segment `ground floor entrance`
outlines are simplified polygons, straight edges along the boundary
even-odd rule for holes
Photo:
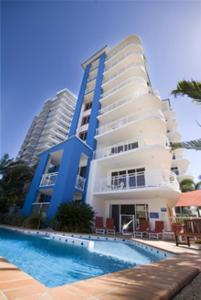
[[[132,232],[138,227],[139,221],[140,218],[144,218],[148,220],[149,215],[148,210],[148,204],[138,204],[126,205],[123,204],[119,205],[111,205],[111,216],[114,220],[115,225],[117,232],[122,232],[122,230],[125,232]]]

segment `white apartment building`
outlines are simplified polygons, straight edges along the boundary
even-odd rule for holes
[[[171,151],[170,142],[178,141],[181,137],[177,131],[176,118],[168,100],[162,101],[157,93],[152,89],[147,70],[146,61],[140,38],[136,36],[130,36],[111,49],[107,47],[102,50],[106,53],[103,76],[102,89],[98,119],[99,125],[96,132],[96,148],[90,169],[86,200],[95,209],[96,214],[106,217],[114,217],[117,228],[120,232],[123,224],[133,218],[137,220],[141,217],[149,218],[153,230],[155,219],[164,220],[166,230],[169,229],[170,219],[172,215],[172,210],[178,199],[180,192],[177,176],[182,176],[186,171],[189,162],[182,157],[182,150]],[[87,122],[90,116],[90,110],[85,108],[91,108],[97,73],[98,60],[94,55],[85,64],[91,63],[91,67],[85,95],[83,109],[80,119],[80,127],[78,127],[78,135],[84,139],[87,132]]]
[[[165,229],[170,229],[170,222],[173,212],[172,208],[175,206],[180,194],[179,184],[177,179],[184,175],[189,162],[183,158],[182,150],[171,151],[170,142],[179,142],[180,136],[178,132],[175,114],[171,108],[169,100],[162,100],[157,92],[153,90],[147,70],[146,61],[141,41],[138,36],[129,36],[113,48],[106,46],[93,55],[82,64],[84,72],[76,107],[69,132],[69,138],[63,143],[52,147],[40,155],[40,161],[24,205],[23,214],[29,215],[34,207],[41,206],[40,195],[46,194],[46,202],[43,203],[48,222],[52,219],[61,203],[76,201],[91,204],[96,214],[105,218],[112,217],[115,222],[116,230],[121,232],[125,224],[130,224],[129,230],[134,230],[139,222],[140,218],[147,218],[153,230],[157,219],[164,221]],[[41,137],[47,138],[45,132]],[[54,142],[49,139],[48,143]],[[54,164],[55,169],[51,171]]]
[[[64,141],[68,138],[68,134],[72,119],[76,103],[76,98],[70,90],[64,89],[59,91],[53,99],[48,99],[45,103],[43,107],[41,112],[36,116],[34,118],[25,138],[16,159],[26,161],[30,165],[34,165],[38,161],[38,157],[40,153],[55,145],[60,143]]]

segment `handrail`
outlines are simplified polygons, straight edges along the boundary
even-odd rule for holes
[[[75,187],[80,190],[83,191],[84,190],[86,178],[83,177],[79,175],[77,175]]]
[[[123,67],[117,72],[112,76],[108,77],[110,78],[104,79],[103,78],[103,82],[102,86],[104,89],[104,86],[108,84],[111,81],[119,77],[126,71],[133,69],[138,69],[140,67],[141,70],[143,67],[143,65],[141,64],[132,63],[132,64],[127,65]]]
[[[96,131],[96,135],[99,135],[105,133],[105,132],[120,128],[121,127],[126,124],[131,123],[129,122],[135,121],[150,115],[151,116],[159,117],[163,120],[165,120],[163,115],[161,111],[159,110],[155,111],[149,111],[143,114],[142,116],[138,114],[130,115],[127,116],[111,122],[105,125],[99,127]]]
[[[55,172],[51,173],[47,173],[43,174],[40,184],[40,187],[55,185],[58,174],[58,172]]]
[[[143,49],[140,43],[137,43],[132,41],[128,41],[128,42],[115,50],[113,50],[112,54],[110,54],[107,56],[106,63],[108,62],[118,54],[120,54],[120,53],[131,45],[134,45],[140,48],[143,54]]]
[[[138,137],[134,137],[131,139],[123,141],[120,143],[113,144],[109,146],[102,148],[98,150],[94,151],[94,159],[98,159],[104,157],[106,157],[119,154],[123,152],[132,151],[130,150],[138,149],[144,146],[160,145],[166,147],[170,146],[169,145],[167,137],[164,135],[158,135],[156,136],[150,136],[149,139]]]
[[[111,90],[108,91],[103,93],[101,97],[102,102],[104,98],[109,97],[107,96],[117,91],[118,90],[119,90],[124,86],[134,81],[135,79],[135,81],[139,81],[144,84],[145,84],[146,81],[143,79],[137,76],[133,76],[129,78],[124,80],[125,81],[120,82],[122,83],[120,84],[116,87]],[[146,86],[147,88],[147,85]]]
[[[166,186],[166,185],[171,187],[175,189],[175,190],[179,190],[179,185],[176,179],[176,176],[171,171],[167,171],[149,172],[144,171],[142,172],[141,172],[129,174],[124,175],[112,176],[104,178],[99,178],[97,182],[98,187],[97,185],[95,188],[95,192],[106,192],[122,190],[126,190],[142,188],[149,188]],[[153,179],[157,174],[157,184]]]
[[[138,92],[137,94],[136,92],[134,96],[133,94],[130,96],[126,96],[122,98],[120,98],[120,100],[115,101],[115,102],[100,109],[99,114],[102,114],[112,110],[113,109],[123,104],[131,102],[137,98],[143,96],[148,95],[147,91],[146,93],[142,93]]]

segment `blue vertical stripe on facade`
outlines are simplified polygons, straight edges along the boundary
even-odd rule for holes
[[[97,75],[90,118],[87,136],[86,143],[75,137],[82,107],[89,74],[91,65],[89,64],[86,66],[79,94],[77,103],[69,133],[69,137],[68,140],[49,149],[41,154],[39,163],[32,182],[23,207],[22,212],[23,215],[29,215],[32,210],[32,203],[36,201],[38,192],[40,191],[40,181],[47,165],[49,156],[53,153],[63,150],[63,154],[59,168],[56,182],[53,187],[53,190],[47,214],[47,221],[49,222],[54,216],[60,204],[64,202],[71,202],[76,191],[76,183],[81,155],[84,154],[88,157],[85,179],[86,178],[84,190],[82,193],[82,201],[84,201],[86,193],[88,181],[88,177],[90,172],[90,165],[94,151],[96,147],[95,135],[98,124],[97,116],[100,108],[100,102],[99,102],[102,90],[101,90],[104,68],[104,64],[106,56],[104,52],[99,58],[99,63]]]
[[[88,77],[90,69],[91,64],[88,64],[85,69],[85,70],[82,82],[80,89],[79,95],[78,98],[76,105],[76,107],[73,118],[70,128],[69,133],[69,137],[76,135],[76,132],[79,120],[80,115],[83,102],[86,88]]]
[[[47,165],[49,157],[49,153],[45,152],[40,157],[40,158],[34,177],[30,186],[29,189],[28,193],[25,199],[24,205],[22,210],[22,214],[26,216],[32,213],[32,205],[36,200],[38,192],[38,187],[39,189],[41,179]]]
[[[87,145],[81,141],[77,137],[73,137],[65,142],[62,146],[63,154],[59,170],[58,175],[52,196],[47,216],[47,221],[50,221],[55,214],[58,208],[61,203],[65,202],[65,203],[73,201],[73,196],[76,190],[76,181],[78,173],[80,158],[83,153],[91,160],[93,153],[91,149]]]
[[[100,107],[100,102],[99,102],[102,91],[102,84],[104,68],[104,64],[106,56],[106,54],[104,53],[100,56],[99,60],[98,73],[97,71],[96,83],[93,100],[90,118],[89,123],[87,136],[86,143],[91,147],[94,149],[95,149],[96,145],[95,137],[96,133],[96,129],[98,126],[98,122],[97,118]]]

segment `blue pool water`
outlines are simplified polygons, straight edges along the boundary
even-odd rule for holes
[[[132,245],[128,245],[124,243],[115,241],[96,241],[92,252],[86,248],[63,243],[43,237],[29,235],[5,229],[0,229],[0,257],[1,255],[37,280],[49,287],[53,287],[109,273],[136,266],[137,265],[159,260],[157,256],[149,253]]]

